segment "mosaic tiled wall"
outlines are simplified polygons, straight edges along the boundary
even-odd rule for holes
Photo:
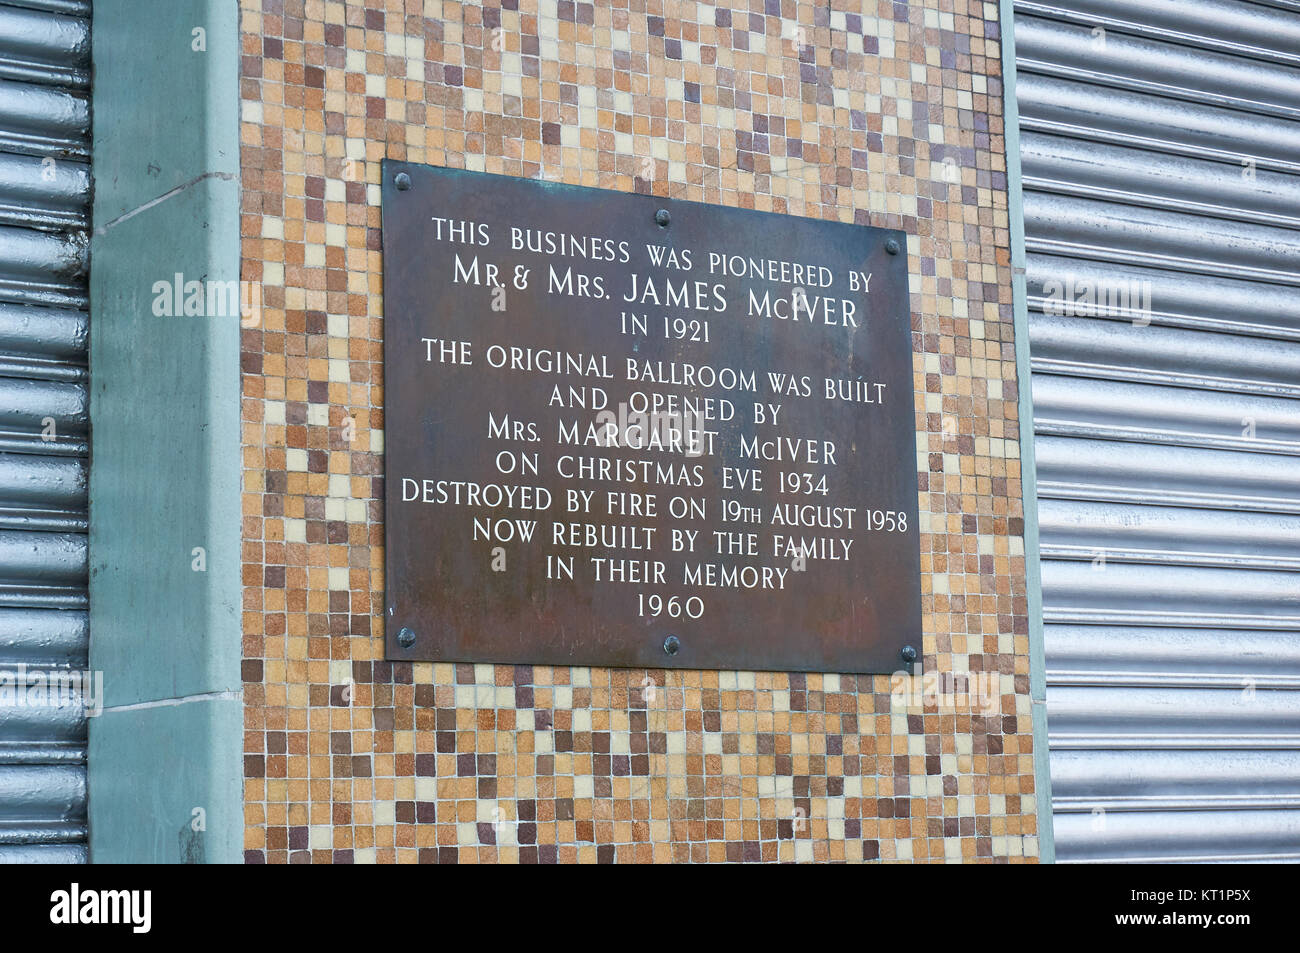
[[[485,5],[423,0],[242,0],[243,277],[263,283],[263,325],[243,331],[243,506],[247,860],[254,862],[378,862],[1033,859],[1037,854],[1028,685],[1028,646],[997,4],[972,0],[726,0],[722,2],[490,0]],[[993,707],[902,706],[886,677],[388,663],[382,661],[382,275],[378,181],[383,156],[907,230],[912,288],[926,669],[999,673]]]

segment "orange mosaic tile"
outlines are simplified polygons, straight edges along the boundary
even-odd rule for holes
[[[496,0],[480,5],[436,0],[242,0],[241,132],[243,278],[262,283],[263,323],[242,332],[246,858],[251,862],[1023,861],[1038,855],[1028,672],[1028,633],[997,3],[968,0],[729,0],[725,2]],[[968,674],[985,688],[978,707],[954,698],[903,699],[888,676],[390,663],[383,661],[383,310],[378,178],[384,157],[906,230],[909,234],[926,672]]]

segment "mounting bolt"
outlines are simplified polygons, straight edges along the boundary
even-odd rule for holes
[[[885,249],[889,255],[897,255],[901,250],[898,242],[893,239],[888,239],[885,245]]]
[[[670,222],[670,213],[665,209],[659,209],[655,215],[655,222],[661,227],[667,227]]]
[[[395,176],[394,183],[397,189],[401,191],[405,191],[410,189],[412,183],[409,175],[404,172],[400,172]]]
[[[402,627],[397,636],[398,644],[403,648],[411,648],[415,643],[416,639],[416,635],[412,629],[408,627]]]
[[[670,635],[665,640],[663,644],[664,653],[670,656],[675,656],[680,651],[680,641],[676,636]]]
[[[918,654],[915,648],[910,645],[905,645],[902,649],[900,654],[903,661],[909,664],[916,662]]]

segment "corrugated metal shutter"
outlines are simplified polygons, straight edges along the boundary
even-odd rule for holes
[[[0,862],[85,861],[86,852],[86,718],[82,701],[58,707],[36,705],[30,692],[18,698],[11,687],[33,671],[84,669],[87,663],[87,261],[87,235],[91,179],[89,161],[90,0],[0,0],[0,676],[8,676],[10,693],[0,696]]]
[[[1016,0],[1014,23],[1040,530],[1050,758],[1057,859],[1061,861],[1170,860],[1238,861],[1300,858],[1300,88],[1300,3],[1217,0]]]

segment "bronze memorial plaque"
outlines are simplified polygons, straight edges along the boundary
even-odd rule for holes
[[[399,660],[868,673],[899,671],[921,645],[917,459],[906,241],[903,232],[387,160],[383,172],[386,657]]]

